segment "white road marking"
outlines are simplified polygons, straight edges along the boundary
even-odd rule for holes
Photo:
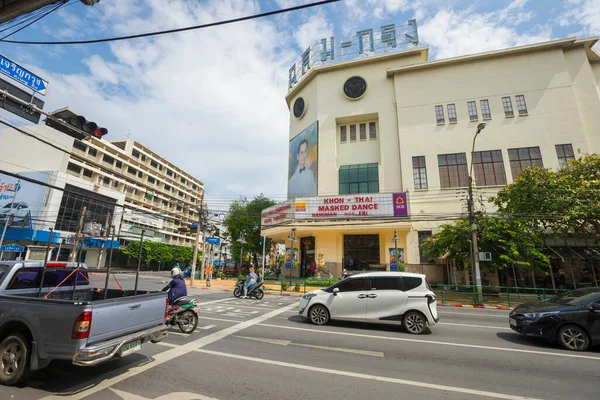
[[[245,317],[245,316],[237,314],[228,313],[225,313],[221,315],[227,316],[239,318],[241,318]]]
[[[206,325],[208,326],[198,327],[197,330],[208,330],[213,328],[217,326],[215,325]]]
[[[304,328],[276,325],[260,323],[259,326],[304,331],[322,334],[328,334],[345,336],[349,336],[398,341],[442,345],[458,347],[475,348],[479,349],[501,351],[534,354],[547,355],[561,357],[587,359],[600,361],[600,357],[589,356],[574,354],[556,353],[552,352],[516,349],[488,346],[446,342],[404,338],[389,337],[343,332],[337,332]]]
[[[318,367],[311,365],[294,364],[285,362],[261,359],[257,358],[202,349],[197,349],[196,352],[218,356],[231,358],[248,361],[308,371],[311,373],[322,373],[347,377],[350,378],[356,378],[389,383],[412,386],[429,389],[473,395],[510,400],[535,400],[532,398],[479,390],[443,385],[380,376],[336,370]]]
[[[225,319],[209,317],[201,316],[200,319],[219,321],[235,323],[237,323],[240,321],[234,320]]]
[[[441,311],[438,307],[438,314],[443,315],[450,314],[457,315],[468,316],[472,315],[489,317],[496,318],[500,318],[507,319],[508,317],[508,313],[503,315],[496,315],[480,313],[476,313],[464,312],[465,313],[459,312],[451,312]]]
[[[283,346],[293,346],[311,348],[322,350],[326,350],[364,355],[378,357],[384,358],[384,352],[378,352],[355,349],[342,348],[316,345],[296,343],[288,340],[285,340],[262,338],[239,336],[233,336],[235,337],[244,339],[257,341],[266,343],[271,344]]]
[[[155,355],[153,357],[153,361],[142,365],[136,366],[127,365],[79,384],[70,388],[72,395],[49,395],[38,400],[80,400],[95,393],[108,388],[131,377],[136,376],[148,370],[185,355],[192,351],[203,347],[255,325],[259,324],[295,306],[291,305],[278,310],[275,310],[257,317],[250,320],[241,322],[235,325],[213,333],[198,339]]]
[[[251,311],[250,314],[255,314],[259,313],[259,311]]]
[[[162,341],[154,344],[168,347],[176,348],[174,347],[179,347],[179,345],[173,344]]]
[[[198,302],[198,306],[203,306],[209,304],[222,303],[230,299],[221,299],[219,300],[215,300],[203,302]],[[190,297],[194,297],[192,296],[187,296]]]
[[[447,325],[451,326],[470,327],[479,328],[492,329],[496,329],[511,330],[511,328],[507,327],[492,326],[480,325],[476,325],[457,323],[446,323],[440,322],[436,324],[439,325]]]
[[[168,400],[172,399],[185,400],[218,400],[215,398],[208,397],[201,395],[197,394],[188,392],[182,392],[172,393],[165,395],[152,399],[129,393],[119,390],[110,388],[110,390],[114,393],[119,396],[124,400]]]
[[[175,332],[169,331],[169,335],[174,335],[186,337],[190,337],[194,332],[193,332],[189,334],[181,332]]]
[[[283,305],[285,303],[277,303],[277,305]]]

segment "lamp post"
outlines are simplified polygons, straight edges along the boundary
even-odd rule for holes
[[[292,274],[292,270],[294,259],[293,260],[294,252],[294,244],[296,240],[296,227],[292,228],[289,235],[288,236],[288,240],[290,240],[292,244],[291,248],[290,261],[290,271],[289,278],[290,280],[289,283],[291,287],[292,281],[291,282]]]
[[[469,222],[471,231],[472,261],[475,273],[475,280],[477,295],[477,301],[480,305],[483,301],[482,287],[479,260],[477,237],[478,236],[477,229],[475,222],[475,213],[473,195],[473,164],[475,145],[476,139],[480,132],[487,126],[484,122],[477,125],[476,133],[473,138],[468,183],[468,202]]]
[[[394,230],[394,235],[392,239],[393,243],[394,241],[395,249],[395,269],[393,270],[398,271],[399,269],[399,264],[398,249],[397,244],[400,239],[399,238],[397,234],[396,230]]]
[[[242,268],[243,254],[243,245],[248,242],[245,241],[246,230],[242,230],[238,239],[237,238],[237,242],[241,244],[240,254],[240,258],[239,273],[241,275]]]
[[[2,229],[2,234],[0,238],[0,248],[1,248],[4,242],[5,234],[9,225],[10,215],[13,211],[13,210],[17,195],[20,185],[20,179],[19,179],[14,187],[14,190],[10,190],[10,191],[14,191],[14,193],[10,207],[10,212],[6,213],[3,230]],[[0,260],[3,255],[3,252],[0,252]]]

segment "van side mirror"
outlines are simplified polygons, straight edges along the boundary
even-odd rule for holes
[[[600,303],[593,303],[587,308],[590,310],[596,312],[600,312]]]
[[[340,291],[339,288],[335,287],[337,288],[332,289],[334,290],[332,291],[334,296],[336,296],[339,291]]]

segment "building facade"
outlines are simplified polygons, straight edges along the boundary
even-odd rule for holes
[[[85,246],[84,261],[92,267],[103,266],[105,260],[101,259],[101,246],[108,247],[100,239],[110,239],[98,230],[114,224],[116,237],[120,242],[140,239],[143,230],[145,239],[180,246],[193,246],[196,235],[190,231],[191,223],[198,223],[202,195],[204,188],[202,182],[136,141],[128,140],[110,142],[90,137],[82,142],[45,125],[21,127],[25,132],[43,140],[43,142],[10,128],[0,133],[0,147],[18,149],[3,154],[0,166],[3,170],[21,175],[36,174],[36,179],[65,190],[58,190],[27,182],[21,184],[44,188],[33,201],[36,211],[30,212],[31,230],[47,232],[52,227],[56,238],[51,241],[54,257],[66,259],[73,249],[83,210],[85,206],[84,231],[93,228],[91,233],[86,233],[88,240]],[[23,245],[29,250],[37,251],[35,257],[40,260],[47,238],[26,237],[17,229],[9,229],[4,242]]]
[[[311,68],[286,96],[290,114],[290,148],[289,201],[263,211],[263,232],[291,250],[293,276],[308,276],[307,267],[320,252],[330,272],[339,276],[341,269],[362,266],[389,270],[396,254],[407,271],[424,272],[435,282],[444,282],[445,269],[422,256],[420,244],[444,223],[465,216],[469,167],[471,160],[479,208],[495,211],[488,198],[515,179],[523,168],[534,165],[558,169],[580,153],[598,153],[600,147],[600,57],[592,48],[599,38],[581,39],[570,38],[429,62],[427,46]],[[314,176],[314,187],[302,186],[294,175],[300,176],[307,170]],[[487,125],[477,139],[473,160],[470,151],[477,126],[483,122]]]

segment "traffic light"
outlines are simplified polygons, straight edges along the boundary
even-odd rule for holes
[[[83,116],[79,115],[67,107],[55,111],[49,115],[45,121],[47,125],[59,131],[76,138],[82,140],[89,136],[92,136],[98,139],[103,139],[101,138],[109,132],[105,127],[99,127],[95,122],[89,121]]]

